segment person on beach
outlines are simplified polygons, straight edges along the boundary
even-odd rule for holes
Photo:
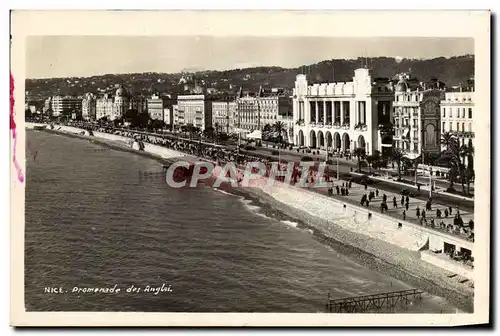
[[[346,208],[346,205],[344,203],[343,207],[345,211]]]
[[[403,214],[403,220],[406,220],[406,210],[403,210],[402,216]]]
[[[416,209],[416,214],[417,218],[420,218],[420,209],[418,205]]]
[[[398,229],[401,229],[402,227],[402,223],[399,222],[398,225]]]
[[[393,207],[396,208],[397,208],[397,200],[395,196],[393,198]]]

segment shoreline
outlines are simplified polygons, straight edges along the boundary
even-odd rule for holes
[[[326,220],[289,205],[275,198],[267,192],[257,187],[231,189],[231,194],[248,198],[267,205],[281,214],[298,222],[298,228],[311,230],[315,239],[368,268],[389,276],[421,289],[430,294],[442,297],[465,312],[473,312],[474,294],[473,290],[466,290],[452,279],[446,279],[446,271],[421,260],[419,252],[405,249],[385,241],[349,230],[331,221]],[[45,132],[66,136],[88,141],[104,147],[136,154],[152,159],[163,164],[170,164],[176,161],[176,158],[167,159],[157,154],[137,150],[115,141],[96,137],[91,137],[63,131],[46,129]],[[332,199],[332,202],[339,202]]]

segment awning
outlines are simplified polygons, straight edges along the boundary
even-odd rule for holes
[[[255,130],[251,133],[246,135],[246,138],[255,139],[262,139],[262,132],[258,130]]]

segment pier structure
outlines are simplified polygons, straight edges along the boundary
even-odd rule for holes
[[[334,313],[362,313],[372,311],[380,311],[385,309],[391,311],[399,304],[401,304],[405,306],[416,300],[422,300],[423,291],[416,289],[411,289],[407,290],[404,290],[388,292],[370,295],[356,296],[344,298],[336,299],[331,298],[330,293],[328,295],[328,302],[326,305],[327,312]]]

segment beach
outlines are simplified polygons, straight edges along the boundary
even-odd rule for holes
[[[427,238],[426,234],[405,225],[403,230],[397,230],[397,222],[374,213],[372,219],[368,222],[366,209],[350,205],[344,209],[342,202],[312,192],[304,189],[278,183],[271,187],[267,186],[264,180],[257,180],[248,188],[237,188],[229,192],[249,196],[299,222],[299,226],[312,231],[315,238],[359,263],[426,291],[431,294],[443,297],[454,303],[461,309],[468,312],[473,311],[473,289],[447,276],[447,272],[443,269],[422,261],[420,257],[420,250],[424,248]],[[65,128],[60,130],[46,130],[46,131],[90,141],[113,149],[131,152],[152,158],[164,164],[169,164],[181,158],[191,160],[197,159],[171,150],[163,151],[160,146],[146,144],[145,151],[138,151],[122,144],[124,140],[116,135],[99,136],[89,137],[77,133],[83,130]]]

